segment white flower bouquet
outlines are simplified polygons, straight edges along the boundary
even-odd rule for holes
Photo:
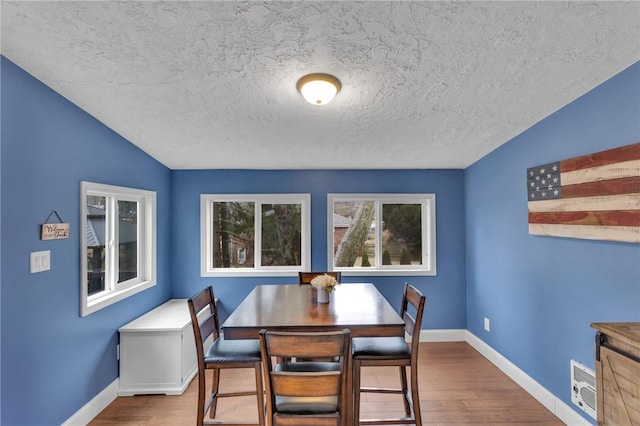
[[[337,280],[334,277],[327,274],[317,276],[311,280],[311,285],[319,290],[324,290],[328,293],[332,292],[338,284]]]

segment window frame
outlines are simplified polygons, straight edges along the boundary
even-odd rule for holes
[[[343,276],[437,276],[436,265],[436,198],[434,193],[413,194],[388,193],[384,194],[373,193],[369,194],[357,193],[353,194],[347,193],[328,193],[327,198],[327,270],[341,272]],[[383,204],[421,204],[422,230],[422,265],[382,265],[382,254],[381,233],[376,231],[376,254],[372,267],[334,267],[334,223],[333,218],[335,201],[374,201],[376,205],[376,218],[381,217]]]
[[[156,233],[156,192],[133,188],[81,181],[80,202],[81,212],[80,245],[81,274],[80,285],[80,315],[84,317],[117,302],[156,285],[156,264],[157,260]],[[100,196],[106,198],[105,221],[105,289],[97,294],[88,295],[87,238],[87,196]],[[118,201],[134,201],[138,203],[137,218],[137,277],[118,283],[119,272],[118,239]]]
[[[250,277],[273,276],[297,276],[299,272],[309,270],[311,263],[311,195],[299,193],[284,193],[280,194],[201,194],[201,277],[226,277],[235,276]],[[262,204],[301,204],[301,266],[255,266],[251,268],[213,268],[213,206],[214,202],[251,202],[255,203],[256,214],[254,216],[255,230],[261,229],[261,216],[260,212]],[[261,235],[255,234],[255,253],[260,253]],[[261,258],[259,256],[255,256],[256,261]]]

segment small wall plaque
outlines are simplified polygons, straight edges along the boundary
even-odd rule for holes
[[[70,223],[64,223],[56,211],[54,209],[47,219],[46,223],[41,225],[41,240],[45,240],[64,239],[69,238]],[[49,220],[54,213],[58,219],[60,223],[50,223]]]

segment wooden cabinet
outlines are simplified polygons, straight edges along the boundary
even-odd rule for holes
[[[625,426],[640,425],[640,323],[592,323],[592,327],[597,330],[596,339],[596,375],[597,415],[598,425]]]
[[[130,396],[136,394],[158,394],[177,395],[182,394],[197,371],[195,344],[188,306],[186,299],[172,299],[120,328],[120,367],[119,396]]]

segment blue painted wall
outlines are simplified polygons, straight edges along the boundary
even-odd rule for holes
[[[169,266],[170,171],[90,116],[2,57],[1,62],[1,136],[2,146],[1,169],[1,215],[2,221],[1,250],[1,345],[2,425],[60,425],[119,376],[116,358],[117,328],[168,299],[171,294]],[[149,189],[157,192],[158,285],[84,318],[79,316],[80,256],[80,180]],[[39,239],[40,224],[44,223],[53,209],[71,226],[71,237],[64,240],[43,241]],[[29,252],[51,250],[51,271],[29,274]]]
[[[592,322],[621,321],[640,321],[640,245],[634,244],[528,235],[527,216],[526,169],[533,166],[587,154],[640,141],[640,62],[629,68],[539,123],[465,170],[467,306],[467,328],[503,355],[554,394],[570,406],[570,359],[576,359],[594,369],[594,331],[589,327]],[[483,319],[486,315],[491,321],[491,332],[484,332]]]
[[[465,327],[464,225],[463,170],[410,170],[340,171],[336,170],[300,171],[219,170],[215,171],[174,171],[172,175],[172,261],[171,265],[174,297],[189,297],[208,284],[213,284],[216,294],[221,300],[221,316],[226,317],[250,291],[256,283],[297,283],[297,277],[270,278],[200,278],[200,193],[311,193],[312,237],[312,270],[327,270],[327,193],[436,193],[437,249],[437,277],[344,277],[343,282],[374,282],[390,303],[398,309],[401,297],[401,287],[405,281],[410,281],[422,291],[428,299],[423,328],[438,329],[456,329]]]

